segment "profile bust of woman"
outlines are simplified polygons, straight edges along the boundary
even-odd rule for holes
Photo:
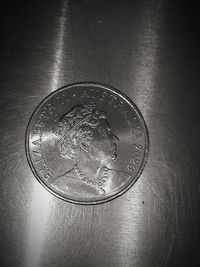
[[[70,192],[74,194],[80,194],[83,196],[94,196],[109,193],[116,187],[124,183],[129,174],[122,171],[113,169],[108,167],[110,162],[115,160],[117,157],[117,143],[119,140],[117,136],[112,133],[111,128],[106,119],[106,112],[98,109],[94,103],[86,103],[75,106],[60,118],[58,125],[53,130],[53,132],[58,138],[57,146],[61,156],[69,160],[73,161],[73,168],[68,171],[54,180],[53,185],[59,190],[66,192]]]

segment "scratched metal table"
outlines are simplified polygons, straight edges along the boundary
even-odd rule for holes
[[[199,90],[200,78],[199,3],[195,1],[167,1],[151,0],[123,1],[61,0],[59,1],[28,1],[22,4],[17,3],[1,4],[1,63],[0,131],[1,135],[0,202],[0,266],[25,266],[29,267],[46,266],[104,266],[113,267],[130,266],[143,267],[150,266],[200,266],[199,248],[200,200],[199,162],[200,156],[200,129]],[[67,84],[81,81],[89,81],[107,84],[119,89],[133,100],[144,116],[149,131],[150,147],[148,162],[141,176],[131,189],[116,199],[100,205],[82,206],[65,202],[48,193],[38,182],[29,168],[25,153],[25,132],[30,117],[35,108],[43,98],[56,89]]]

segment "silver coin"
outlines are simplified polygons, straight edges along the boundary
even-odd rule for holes
[[[61,199],[80,204],[95,204],[104,202],[112,199],[120,195],[133,185],[141,173],[145,165],[149,146],[147,129],[143,117],[134,103],[119,91],[105,85],[90,83],[78,83],[69,85],[55,91],[45,98],[39,105],[34,112],[28,124],[26,135],[26,152],[31,169],[36,177],[46,189]]]

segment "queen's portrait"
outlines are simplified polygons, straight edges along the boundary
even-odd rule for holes
[[[119,138],[114,134],[107,120],[106,112],[98,109],[94,103],[84,103],[73,107],[65,114],[61,117],[53,132],[58,139],[57,144],[57,149],[59,150],[60,156],[68,160],[72,161],[72,168],[58,177],[53,181],[53,185],[59,190],[65,193],[80,194],[84,197],[101,195],[110,193],[117,188],[125,183],[130,176],[130,174],[120,170],[113,169],[111,163],[117,159],[117,143],[119,142]]]

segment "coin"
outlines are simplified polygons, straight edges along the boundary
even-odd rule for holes
[[[55,91],[46,97],[39,105],[34,112],[28,124],[26,135],[26,151],[29,164],[35,176],[43,186],[57,197],[74,203],[85,204],[95,204],[104,202],[112,199],[120,195],[132,186],[140,175],[146,162],[149,144],[148,139],[148,134],[145,122],[140,112],[134,103],[126,96],[119,91],[108,86],[94,83],[78,83],[65,86]]]

